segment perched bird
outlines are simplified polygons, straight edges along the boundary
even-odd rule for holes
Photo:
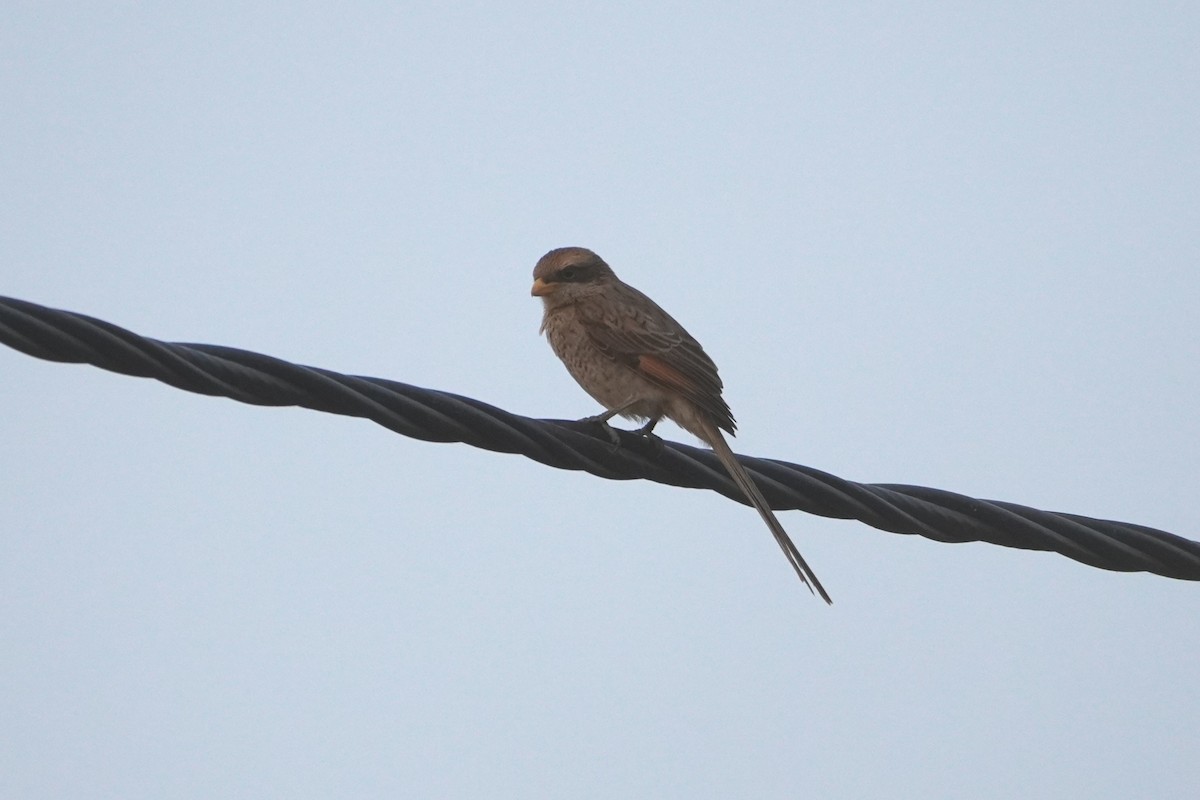
[[[661,418],[667,417],[711,446],[731,477],[764,520],[801,580],[828,603],[832,602],[756,486],[729,447],[721,431],[735,434],[735,421],[722,395],[723,386],[715,365],[695,339],[683,327],[647,296],[621,281],[597,254],[580,246],[554,249],[537,261],[531,294],[544,300],[544,314],[540,331],[545,333],[552,348],[581,387],[607,410],[589,420],[606,424],[615,415],[648,422],[636,432],[648,436]]]

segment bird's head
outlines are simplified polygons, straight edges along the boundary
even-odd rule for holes
[[[531,294],[542,298],[548,308],[570,304],[583,297],[601,290],[616,279],[612,269],[595,253],[582,247],[566,247],[551,250],[538,261],[533,273],[534,280],[531,290]]]

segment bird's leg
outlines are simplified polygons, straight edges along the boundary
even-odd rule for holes
[[[588,423],[600,425],[614,446],[614,447],[620,447],[620,439],[617,430],[612,427],[609,422],[613,417],[623,413],[633,407],[637,403],[637,399],[631,401],[597,415],[589,416],[578,421],[582,423]]]
[[[578,422],[582,423],[599,424],[609,427],[609,420],[614,416],[620,413],[620,409],[613,409],[597,415],[581,418]]]
[[[652,433],[653,430],[662,417],[661,416],[657,416],[649,419],[649,420],[646,424],[632,432],[643,437],[655,439],[661,438]]]

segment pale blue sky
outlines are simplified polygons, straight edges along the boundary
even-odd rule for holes
[[[0,293],[93,315],[155,338],[233,345],[323,367],[455,391],[531,416],[574,417],[596,412],[537,335],[540,307],[527,293],[535,259],[554,246],[588,245],[686,324],[720,365],[745,452],[800,462],[856,480],[907,483],[1154,526],[1198,539],[1200,341],[1200,11],[1184,3],[845,4],[445,5],[211,3],[189,7],[21,3],[6,7],[0,50]],[[1200,780],[1200,586],[1151,576],[1105,573],[1055,555],[933,542],[790,512],[781,517],[836,601],[829,609],[805,592],[754,512],[714,494],[551,470],[519,457],[403,439],[369,423],[303,411],[251,407],[0,349],[0,509],[0,797],[345,797],[1184,798]]]

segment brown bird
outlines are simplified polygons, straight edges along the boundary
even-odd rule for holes
[[[587,420],[606,424],[615,415],[648,422],[636,432],[647,436],[664,416],[710,445],[738,487],[764,520],[801,580],[830,604],[830,598],[721,434],[722,429],[734,436],[736,423],[722,395],[723,386],[715,365],[695,339],[683,327],[646,295],[619,280],[607,263],[595,253],[579,246],[554,249],[537,261],[531,294],[542,298],[545,310],[541,327],[552,348],[581,387],[607,410]]]

